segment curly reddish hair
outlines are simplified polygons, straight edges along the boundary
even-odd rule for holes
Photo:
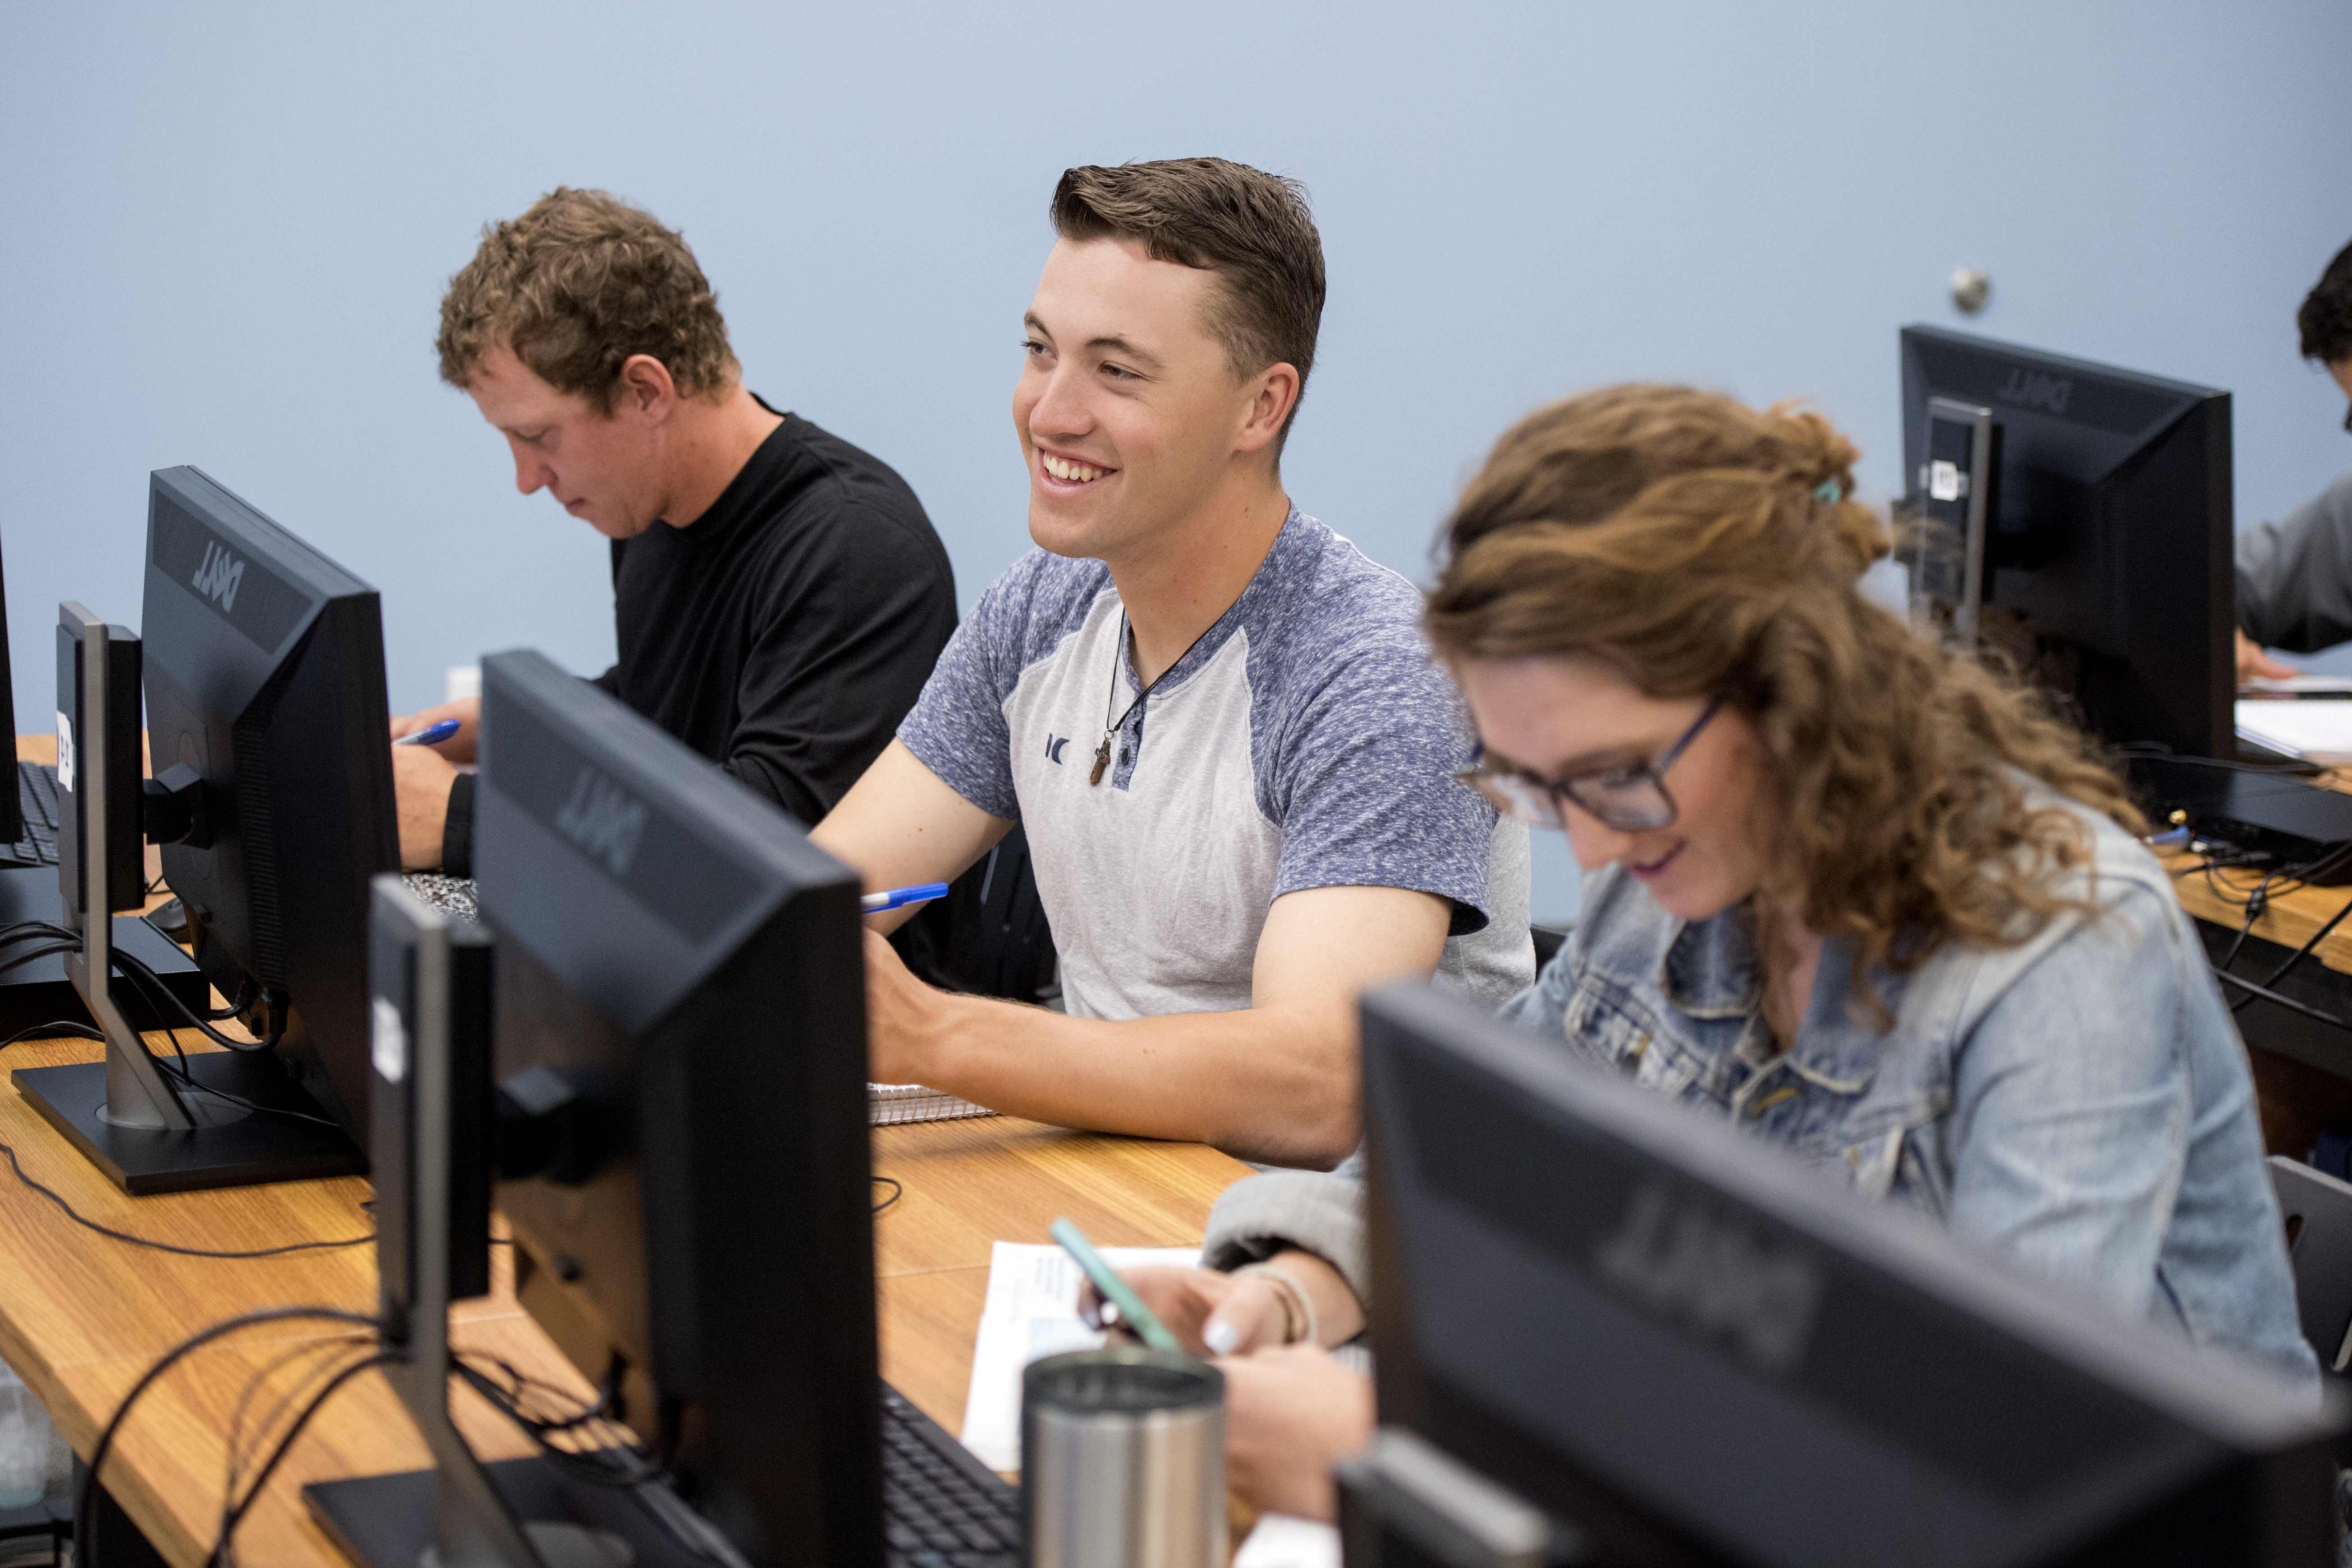
[[[2069,810],[2029,793],[2028,780],[2142,833],[2145,824],[2114,770],[2036,689],[1922,636],[1858,591],[1859,575],[1888,549],[1888,531],[1874,511],[1851,499],[1856,448],[1820,416],[1786,405],[1758,412],[1729,397],[1676,385],[1616,385],[1541,408],[1505,434],[1459,500],[1440,538],[1440,579],[1429,596],[1426,628],[1445,660],[1575,655],[1594,658],[1653,697],[1717,696],[1750,719],[1769,755],[1766,875],[1759,898],[1856,944],[1855,1000],[1885,1024],[1863,977],[1874,966],[1909,970],[1947,942],[1995,947],[2020,944],[2059,912],[2092,907],[2053,888],[2056,873],[2088,863],[2086,835]]]

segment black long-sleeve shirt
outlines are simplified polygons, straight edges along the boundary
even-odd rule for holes
[[[913,491],[881,460],[788,413],[710,507],[685,529],[661,523],[612,546],[618,659],[595,683],[808,825],[823,816],[882,751],[912,705],[957,623],[951,568],[943,546]],[[444,868],[461,875],[470,870],[473,777],[463,773],[452,792],[443,852]]]

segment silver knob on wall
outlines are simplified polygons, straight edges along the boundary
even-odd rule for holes
[[[1965,266],[1955,268],[1949,279],[1950,297],[1955,307],[1963,313],[1972,315],[1981,310],[1988,302],[1991,289],[1991,280],[1988,272],[1979,268]]]

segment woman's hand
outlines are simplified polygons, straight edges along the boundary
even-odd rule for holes
[[[1191,1354],[1202,1356],[1242,1354],[1283,1344],[1286,1317],[1276,1284],[1260,1275],[1241,1276],[1201,1268],[1151,1268],[1124,1272],[1121,1277]],[[1082,1292],[1080,1313],[1088,1322],[1114,1330],[1129,1331],[1088,1282]]]
[[[1328,1345],[1352,1340],[1363,1328],[1362,1311],[1343,1277],[1320,1257],[1299,1249],[1287,1247],[1267,1262],[1282,1279],[1259,1271],[1230,1273],[1194,1268],[1144,1268],[1121,1276],[1191,1353],[1215,1356],[1241,1355],[1282,1345],[1305,1332],[1306,1325],[1297,1320],[1301,1297],[1311,1310],[1318,1343]],[[1089,1321],[1121,1329],[1089,1284],[1081,1294],[1081,1313]],[[1299,1294],[1287,1299],[1281,1280],[1287,1279]]]
[[[1226,1468],[1229,1491],[1256,1510],[1329,1521],[1336,1519],[1336,1490],[1331,1473],[1333,1464],[1369,1445],[1376,1424],[1371,1381],[1343,1366],[1323,1349],[1300,1345],[1218,1362],[1225,1379]]]

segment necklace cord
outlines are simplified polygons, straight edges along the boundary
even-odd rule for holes
[[[1131,628],[1127,612],[1122,608],[1120,634],[1115,645],[1106,700],[1106,722],[1102,741],[1097,752],[1088,784],[1099,784],[1109,761],[1113,740],[1132,714],[1150,697],[1160,683],[1182,664],[1198,647],[1232,613],[1231,605],[1189,643],[1181,654],[1145,685],[1115,720],[1109,718],[1110,708],[1116,700],[1117,685],[1121,665],[1126,657]]]

